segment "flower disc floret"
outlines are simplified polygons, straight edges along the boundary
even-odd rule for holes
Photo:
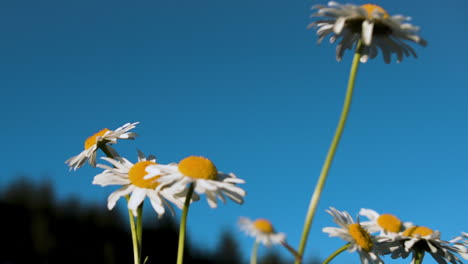
[[[264,233],[269,234],[274,233],[274,229],[273,226],[270,221],[269,221],[265,219],[256,219],[253,224],[255,228],[256,228],[260,231]]]
[[[349,233],[351,236],[360,247],[366,251],[371,251],[373,244],[371,237],[371,236],[360,224],[356,223],[352,224],[351,223],[348,227],[349,229]]]
[[[157,188],[158,183],[157,179],[161,176],[157,176],[150,178],[152,179],[144,179],[144,176],[147,175],[146,168],[151,165],[156,165],[156,163],[152,161],[140,161],[131,167],[128,173],[129,179],[132,183],[134,185],[141,188],[153,189]]]
[[[369,18],[370,16],[371,18],[374,13],[379,13],[383,14],[383,17],[386,18],[389,16],[387,12],[381,7],[377,5],[373,4],[365,4],[360,6],[367,12]]]
[[[405,230],[403,233],[404,236],[411,237],[421,236],[422,237],[430,235],[434,233],[435,232],[431,229],[423,226],[414,226]]]
[[[378,217],[377,222],[380,227],[384,230],[389,232],[396,233],[400,232],[402,227],[402,222],[395,216],[391,214],[383,214]]]
[[[198,179],[213,180],[217,180],[218,171],[214,164],[208,159],[203,157],[197,156],[190,156],[180,161],[178,168],[181,173],[192,178]]]
[[[105,128],[100,131],[96,133],[90,137],[87,138],[84,143],[84,149],[86,150],[88,149],[97,143],[97,139],[98,137],[102,137],[110,130],[106,128]]]

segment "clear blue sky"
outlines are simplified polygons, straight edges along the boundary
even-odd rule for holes
[[[327,1],[200,0],[158,1],[101,1],[18,0],[0,2],[0,113],[3,126],[0,132],[3,150],[0,154],[0,184],[4,186],[22,172],[36,181],[52,179],[60,198],[76,195],[87,201],[95,201],[106,210],[106,199],[113,189],[91,185],[92,177],[101,170],[87,167],[70,173],[63,161],[80,152],[85,138],[105,127],[113,129],[127,122],[141,121],[135,131],[141,135],[135,142],[122,141],[115,147],[124,156],[135,162],[137,149],[156,155],[161,163],[175,162],[188,155],[203,155],[211,158],[222,172],[233,172],[246,181],[245,188],[248,192],[244,206],[230,202],[213,211],[204,202],[193,205],[189,215],[190,239],[200,246],[214,247],[222,229],[238,230],[236,222],[239,216],[270,218],[279,231],[287,232],[291,245],[298,246],[308,203],[337,122],[344,95],[351,58],[349,52],[340,63],[335,61],[335,46],[325,41],[318,47],[315,31],[305,29],[312,20],[310,7]],[[320,229],[333,225],[331,217],[323,211],[330,206],[355,214],[363,207],[400,216],[403,220],[440,230],[445,240],[467,230],[468,136],[468,56],[466,52],[468,17],[468,5],[464,0],[430,1],[395,1],[375,1],[392,14],[403,14],[413,17],[412,23],[422,28],[421,35],[429,41],[428,48],[415,47],[419,57],[406,59],[401,63],[384,64],[381,57],[361,65],[357,80],[355,97],[348,124],[321,201],[308,245],[307,254],[325,257],[344,243],[339,238],[328,238]],[[253,241],[239,232],[237,236],[247,259]],[[359,258],[354,254],[344,254],[335,263],[359,263]]]

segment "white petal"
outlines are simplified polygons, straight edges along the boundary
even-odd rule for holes
[[[243,204],[244,199],[243,198],[245,195],[245,191],[242,190],[242,193],[241,193],[226,189],[223,189],[222,191],[224,195],[225,195],[235,202],[239,204]]]
[[[346,17],[339,17],[336,21],[334,25],[333,30],[335,34],[340,34],[342,31],[346,21]]]
[[[219,187],[216,181],[206,180],[198,180],[197,183],[196,187],[197,189],[197,193],[203,193],[206,191],[214,191],[218,190]]]
[[[207,192],[206,193],[208,203],[211,208],[216,208],[217,206],[217,201],[216,194],[212,192],[209,191]]]
[[[152,190],[148,190],[147,193],[148,196],[150,200],[152,206],[157,213],[160,218],[164,213],[165,211],[162,200],[156,192],[157,191]]]
[[[374,23],[371,22],[367,20],[364,20],[363,24],[362,22],[362,40],[365,46],[370,46],[371,42],[372,42],[372,38]]]
[[[89,164],[93,167],[96,167],[96,151],[93,151],[90,156],[88,162],[89,160]]]
[[[115,205],[118,199],[123,196],[130,194],[134,189],[134,186],[132,185],[127,185],[113,192],[108,198],[108,209],[111,210]]]
[[[96,175],[93,180],[92,184],[103,186],[114,185],[126,185],[131,183],[131,181],[127,178],[120,177],[117,175],[110,173],[102,173],[97,175]]]
[[[148,173],[142,178],[145,180],[152,178],[159,175],[163,174],[163,173],[160,168],[156,165],[150,165],[146,167],[145,170]]]
[[[186,196],[174,196],[172,192],[171,191],[166,189],[161,189],[163,190],[159,191],[159,195],[161,195],[166,199],[174,204],[180,209],[182,209],[186,198]]]
[[[134,216],[137,216],[136,210],[138,207],[142,202],[146,196],[146,189],[137,187],[136,186],[128,202],[128,209],[132,210],[134,212]]]

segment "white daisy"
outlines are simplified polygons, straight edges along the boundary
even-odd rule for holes
[[[239,218],[239,223],[241,230],[245,231],[248,235],[254,237],[257,241],[262,243],[267,246],[270,246],[274,244],[284,244],[286,237],[284,233],[277,233],[274,228],[270,221],[266,219],[257,219],[254,221],[244,217]]]
[[[417,43],[423,46],[427,45],[426,41],[417,35],[419,28],[406,22],[411,18],[400,15],[396,15],[390,16],[382,7],[372,4],[367,4],[359,6],[351,4],[344,5],[331,1],[327,6],[319,5],[312,7],[318,11],[311,16],[316,17],[325,17],[324,19],[316,21],[310,24],[309,27],[318,28],[317,33],[319,37],[319,44],[327,35],[331,34],[330,42],[333,43],[340,39],[336,49],[336,59],[340,61],[346,49],[353,49],[353,46],[361,39],[363,46],[361,62],[365,62],[370,58],[375,58],[378,53],[378,49],[380,49],[386,63],[390,63],[392,54],[396,54],[398,62],[402,61],[403,57],[412,55],[418,57],[412,47],[404,41],[409,41]]]
[[[157,164],[154,156],[145,157],[139,150],[138,155],[138,162],[134,164],[124,158],[113,159],[105,157],[101,157],[115,167],[106,166],[108,165],[98,164],[97,167],[105,169],[102,173],[94,176],[93,184],[104,186],[113,185],[123,185],[123,187],[112,193],[108,198],[108,209],[110,210],[115,206],[118,199],[123,196],[131,195],[128,204],[128,208],[133,211],[134,215],[137,216],[137,209],[147,196],[150,200],[152,206],[159,216],[163,215],[165,211],[164,204],[172,211],[172,207],[166,200],[170,201],[180,208],[183,206],[184,197],[175,197],[169,188],[157,181],[160,176],[153,175],[151,179],[144,179],[144,176],[147,175],[146,169],[148,166]]]
[[[347,251],[351,252],[358,251],[359,255],[360,255],[361,263],[365,264],[369,263],[374,264],[383,264],[384,262],[379,258],[376,246],[377,241],[371,236],[369,232],[358,223],[355,223],[349,214],[345,211],[339,211],[332,207],[330,207],[330,210],[326,210],[329,214],[333,216],[334,222],[341,227],[327,227],[323,228],[323,232],[328,233],[330,237],[339,237],[351,244]]]
[[[411,264],[415,263],[415,254],[427,252],[440,264],[446,264],[450,263],[455,264],[462,264],[462,261],[454,254],[460,254],[463,258],[468,259],[466,247],[463,247],[450,245],[450,242],[446,241],[440,239],[440,232],[423,226],[412,226],[399,234],[390,243],[394,245],[391,250],[391,257],[395,259],[400,257],[405,259],[412,253],[412,259]],[[395,242],[399,243],[395,246]]]
[[[191,156],[184,159],[177,164],[160,165],[160,164],[149,166],[147,169],[148,174],[144,179],[148,179],[156,175],[165,175],[157,180],[163,184],[172,184],[171,189],[176,193],[186,193],[188,184],[193,183],[195,193],[202,194],[206,194],[208,203],[211,208],[216,208],[218,199],[224,202],[226,201],[225,195],[235,202],[241,204],[243,203],[243,199],[246,194],[244,190],[235,185],[244,183],[244,180],[238,178],[232,173],[227,174],[218,171],[214,164],[207,158],[196,156]]]
[[[138,135],[128,131],[134,128],[139,122],[134,123],[127,123],[120,127],[115,130],[110,130],[105,128],[100,131],[92,136],[86,139],[84,143],[84,150],[79,154],[67,160],[65,163],[67,163],[71,170],[76,170],[82,166],[83,166],[85,162],[89,160],[89,164],[95,167],[96,165],[96,153],[98,148],[104,148],[111,153],[113,157],[118,157],[117,152],[111,147],[108,145],[117,143],[117,139],[133,139]]]
[[[379,214],[375,211],[370,209],[366,209],[362,208],[358,214],[367,217],[370,221],[359,222],[359,223],[371,233],[381,232],[381,235],[393,235],[399,233],[399,232],[412,226],[412,223],[408,222],[403,223],[400,219],[395,216],[391,214]]]

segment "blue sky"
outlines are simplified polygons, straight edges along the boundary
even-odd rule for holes
[[[190,239],[201,246],[215,247],[220,231],[226,229],[234,230],[247,258],[253,241],[239,232],[236,223],[239,216],[270,218],[278,230],[287,233],[291,245],[298,246],[307,206],[339,116],[352,55],[347,53],[341,62],[335,61],[334,46],[325,41],[317,46],[315,31],[305,29],[311,21],[311,5],[327,3],[314,1],[229,1],[212,0],[190,1],[97,1],[19,0],[0,2],[0,85],[2,92],[0,100],[3,146],[0,184],[4,186],[21,174],[30,175],[34,181],[49,179],[54,182],[59,199],[72,195],[101,204],[106,211],[106,199],[113,189],[91,185],[92,177],[101,170],[85,167],[76,172],[69,172],[63,161],[80,152],[87,137],[105,127],[114,129],[127,122],[141,122],[135,130],[141,136],[134,141],[121,141],[115,148],[124,156],[135,162],[137,149],[156,155],[161,163],[176,162],[189,155],[202,155],[210,158],[222,172],[233,172],[246,181],[247,198],[243,206],[230,202],[213,211],[203,201],[191,207],[189,217]],[[410,1],[375,1],[390,13],[411,16],[429,45],[425,48],[414,46],[420,58],[409,58],[400,63],[384,64],[381,57],[361,65],[357,80],[355,97],[347,126],[319,206],[306,253],[325,257],[344,243],[337,238],[328,238],[320,229],[334,224],[325,209],[332,206],[356,215],[360,208],[370,208],[382,213],[394,213],[404,220],[440,230],[445,240],[467,230],[466,193],[468,169],[467,79],[468,59],[466,52],[467,3],[461,0],[433,1]],[[355,254],[343,254],[335,263],[358,263],[359,259]]]

